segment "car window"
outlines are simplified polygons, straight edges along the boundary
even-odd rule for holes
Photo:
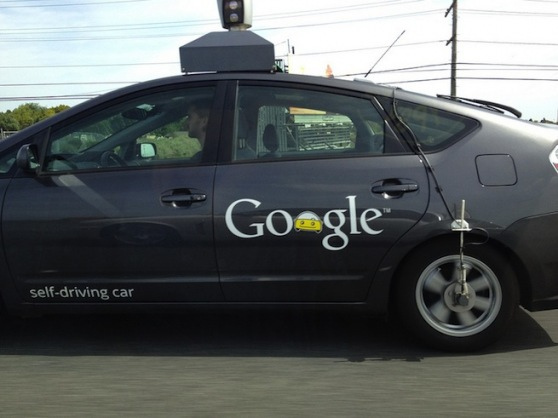
[[[401,117],[413,132],[424,150],[435,150],[446,146],[461,138],[472,130],[477,126],[476,121],[438,109],[408,102],[397,101],[397,111]]]
[[[384,120],[370,100],[346,95],[291,88],[251,86],[239,86],[235,116],[235,129],[233,153],[233,160],[239,161],[244,160],[297,159],[357,156],[384,153],[384,148],[386,128]]]
[[[214,88],[201,88],[181,89],[154,93],[115,104],[96,111],[67,125],[54,130],[50,138],[44,164],[44,171],[67,171],[166,164],[193,164],[199,161],[202,153],[211,104],[214,94]]]
[[[4,153],[0,158],[0,175],[8,173],[12,168],[13,167],[16,160],[16,156],[18,151],[18,148],[12,148],[11,150],[4,152]]]

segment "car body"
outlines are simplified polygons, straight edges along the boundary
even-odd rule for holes
[[[127,87],[85,102],[0,142],[1,239],[0,294],[8,312],[25,315],[58,312],[110,312],[126,309],[179,308],[195,304],[365,307],[376,313],[393,312],[412,333],[434,347],[466,351],[487,345],[503,332],[518,304],[534,311],[558,306],[558,264],[554,244],[558,239],[558,176],[556,165],[558,129],[537,125],[479,107],[371,83],[277,73],[223,72],[176,76]],[[184,132],[189,104],[202,99],[211,104],[203,146]],[[316,225],[304,228],[301,219],[315,219]]]

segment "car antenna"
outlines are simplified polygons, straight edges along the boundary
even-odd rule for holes
[[[386,50],[374,64],[369,70],[364,77],[365,79],[370,74],[377,65],[389,51],[397,42],[402,36],[405,32],[405,30],[404,29],[401,33],[395,40]]]

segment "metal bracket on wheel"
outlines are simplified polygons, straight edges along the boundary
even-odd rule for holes
[[[466,271],[464,263],[464,236],[465,232],[472,231],[465,219],[465,200],[462,200],[461,205],[461,218],[454,220],[451,226],[452,227],[452,231],[460,233],[459,266],[459,272],[458,283],[454,295],[454,299],[455,305],[467,306],[469,302],[470,296],[466,278]]]

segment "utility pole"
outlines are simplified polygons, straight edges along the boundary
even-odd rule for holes
[[[452,5],[448,8],[446,12],[445,17],[452,11],[452,35],[451,40],[447,41],[446,46],[452,43],[451,72],[451,82],[450,94],[452,97],[456,97],[456,81],[457,77],[456,73],[457,71],[456,67],[457,63],[457,34],[458,12],[458,0],[453,0]]]

